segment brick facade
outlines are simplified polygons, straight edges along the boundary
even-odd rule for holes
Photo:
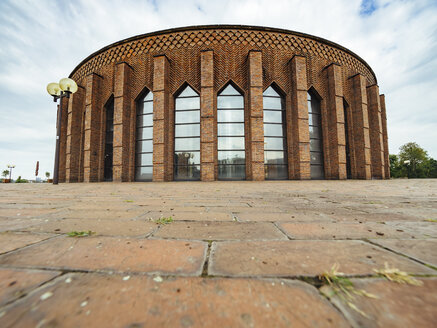
[[[63,104],[65,117],[62,123],[60,182],[88,182],[103,181],[106,122],[105,103],[114,100],[113,181],[135,181],[136,113],[137,100],[148,91],[153,92],[153,181],[173,181],[175,98],[187,84],[200,95],[200,180],[213,181],[218,179],[217,136],[217,95],[229,82],[243,94],[245,113],[246,180],[264,180],[263,91],[272,85],[282,94],[284,106],[289,179],[310,179],[310,144],[307,93],[310,89],[320,97],[325,179],[347,179],[346,166],[351,167],[351,179],[389,178],[386,112],[384,95],[379,95],[376,77],[370,67],[359,57],[343,47],[323,39],[300,33],[276,29],[245,26],[200,26],[169,30],[143,35],[118,42],[102,49],[84,60],[70,75],[79,85],[79,91]],[[344,113],[347,113],[348,130],[346,134]],[[346,137],[350,155],[346,160]]]

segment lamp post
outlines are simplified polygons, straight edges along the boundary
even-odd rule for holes
[[[9,171],[9,180],[11,180],[12,170],[14,167],[15,169],[15,165],[9,165],[11,164],[7,165],[7,166],[10,170]]]
[[[49,83],[47,86],[47,90],[50,95],[53,96],[53,100],[55,103],[59,99],[61,99],[59,105],[59,110],[57,122],[56,146],[55,155],[55,159],[53,175],[53,184],[58,184],[59,157],[60,139],[61,126],[62,106],[62,98],[69,98],[71,94],[76,92],[78,88],[76,83],[74,80],[67,78],[63,78],[57,83]]]

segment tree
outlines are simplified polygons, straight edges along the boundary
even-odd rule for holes
[[[416,143],[414,142],[409,142],[400,147],[399,162],[401,166],[406,165],[408,170],[408,178],[422,178],[427,177],[426,170],[426,165],[429,159],[427,152]]]
[[[2,171],[2,175],[4,178],[8,178],[7,177],[9,174],[9,170],[6,170]]]
[[[50,172],[45,172],[45,175],[48,180],[50,177]]]
[[[407,171],[405,165],[402,165],[399,160],[399,158],[397,155],[391,154],[389,155],[390,167],[390,176],[393,178],[407,177]]]

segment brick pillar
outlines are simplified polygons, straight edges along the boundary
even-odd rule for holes
[[[114,129],[113,152],[113,181],[119,182],[124,181],[128,181],[129,171],[129,154],[130,120],[131,102],[130,85],[130,81],[132,69],[126,62],[116,63],[115,70],[114,103]]]
[[[384,149],[383,136],[382,121],[380,101],[379,92],[379,87],[376,85],[372,85],[367,88],[368,110],[370,133],[371,154],[372,170],[372,177],[376,178],[385,179],[384,156]]]
[[[252,180],[260,181],[265,179],[264,162],[264,143],[263,120],[263,87],[262,64],[262,52],[260,51],[251,50],[249,53],[249,125],[250,129],[249,133],[250,157],[249,155],[250,165],[249,165],[251,172],[250,176]]]
[[[94,182],[99,181],[99,172],[101,153],[100,155],[101,148],[100,146],[101,142],[100,137],[102,104],[101,103],[101,84],[103,77],[94,73],[90,73],[86,78],[85,115],[84,138],[84,182]]]
[[[343,95],[342,74],[342,67],[339,65],[334,63],[326,67],[327,82],[328,88],[327,106],[328,120],[328,130],[327,137],[324,138],[328,145],[330,155],[328,161],[330,175],[325,178],[331,179],[347,179],[346,164],[346,143],[345,136],[344,113]]]
[[[384,160],[385,178],[388,179],[390,178],[390,168],[389,153],[388,142],[387,121],[386,110],[385,99],[385,95],[381,94],[380,97],[381,112],[382,124],[383,141],[384,147]]]
[[[62,111],[61,122],[60,141],[59,158],[58,181],[59,183],[65,182],[66,178],[66,155],[67,137],[67,133],[68,111],[68,99],[63,98],[59,101],[62,101]]]
[[[85,91],[83,87],[79,86],[77,92],[70,96],[68,110],[68,118],[67,141],[67,147],[66,152],[67,156],[66,165],[66,182],[79,182],[79,162],[80,158],[81,136],[81,129],[84,104],[84,97]]]
[[[352,115],[353,131],[354,162],[352,165],[352,177],[356,179],[371,179],[371,162],[370,143],[369,128],[367,104],[366,79],[363,75],[359,74],[350,77],[352,84],[351,111]]]
[[[217,159],[216,142],[215,105],[214,98],[214,75],[213,50],[209,50],[201,52],[201,87],[200,102],[201,124],[201,181],[215,181],[215,163]]]
[[[166,160],[166,155],[168,152],[168,131],[169,127],[168,106],[168,94],[169,92],[168,87],[169,63],[167,57],[164,55],[154,56],[153,98],[153,110],[154,116],[153,139],[153,181],[165,181],[165,173],[168,169],[169,164]]]
[[[310,165],[309,130],[308,116],[307,93],[306,58],[304,56],[296,55],[290,60],[291,80],[292,84],[291,95],[291,124],[287,124],[287,129],[291,129],[291,139],[288,143],[288,152],[289,176],[293,179],[310,179]]]

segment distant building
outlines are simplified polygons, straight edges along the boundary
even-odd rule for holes
[[[348,49],[324,39],[301,33],[265,27],[215,25],[178,28],[141,35],[117,42],[92,54],[76,67],[70,76],[78,83],[80,89],[65,102],[61,138],[60,181],[73,182],[114,181],[149,181],[246,179],[251,180],[278,179],[383,179],[389,177],[388,146],[384,95],[380,95],[375,74],[367,63]]]

